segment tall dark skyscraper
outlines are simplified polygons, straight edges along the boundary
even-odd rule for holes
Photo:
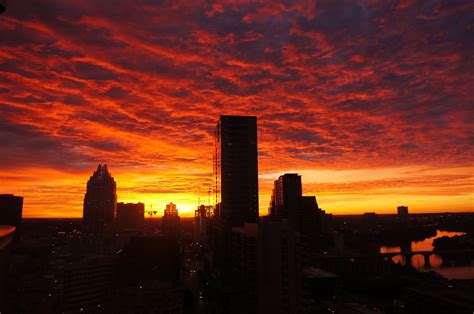
[[[299,222],[300,213],[302,206],[302,191],[301,176],[295,173],[281,175],[274,183],[274,188],[270,208],[270,215],[275,219],[287,219],[289,223],[295,227],[298,226]]]
[[[331,216],[326,214],[319,207],[315,196],[302,196],[302,187],[301,176],[296,173],[290,173],[280,176],[274,183],[274,188],[272,194],[269,211],[271,221],[281,221],[286,220],[289,226],[299,232],[304,242],[311,243],[322,232],[329,230],[329,223]]]
[[[99,164],[97,169],[90,178],[87,184],[87,189],[84,200],[83,217],[83,224],[87,233],[97,235],[102,235],[104,231],[113,226],[116,216],[117,203],[116,186],[114,179],[109,172],[107,166]]]
[[[253,116],[221,116],[215,131],[215,161],[214,170],[216,182],[215,190],[216,194],[216,204],[220,202],[220,220],[223,225],[229,227],[243,226],[245,222],[256,222],[258,219],[258,210],[259,206],[258,197],[258,167],[257,144],[257,118]]]
[[[0,225],[8,225],[18,227],[21,222],[22,218],[23,197],[19,196],[15,196],[12,194],[0,194]]]

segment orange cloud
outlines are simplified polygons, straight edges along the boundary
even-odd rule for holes
[[[117,180],[119,201],[141,201],[158,210],[172,200],[184,214],[191,215],[199,200],[206,203],[208,189],[212,182],[213,129],[220,114],[246,114],[259,116],[259,154],[261,214],[266,212],[273,179],[284,171],[301,171],[306,193],[316,194],[322,207],[333,213],[350,213],[367,211],[390,212],[401,202],[418,211],[473,211],[472,174],[473,161],[471,61],[472,4],[461,1],[419,6],[409,0],[388,8],[377,2],[331,1],[304,1],[288,4],[265,1],[217,1],[213,3],[181,1],[165,4],[119,1],[112,7],[108,1],[84,1],[66,4],[48,0],[44,1],[15,1],[0,19],[0,193],[13,193],[25,196],[25,217],[80,216],[86,180],[98,163],[107,163]]]

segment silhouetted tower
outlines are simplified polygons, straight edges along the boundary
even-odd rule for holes
[[[164,235],[169,239],[174,240],[178,240],[180,235],[180,219],[176,205],[172,203],[167,204],[162,219],[162,230]]]
[[[207,234],[207,226],[209,221],[211,217],[212,206],[200,205],[199,205],[197,209],[196,211],[195,209],[194,224],[194,241],[197,242],[201,242],[205,241]]]
[[[178,216],[178,212],[177,208],[175,204],[171,202],[172,203],[167,204],[165,209],[164,212],[164,217],[173,216]]]
[[[219,209],[220,221],[223,226],[228,227],[232,227],[243,226],[245,222],[256,222],[258,218],[258,167],[257,144],[257,118],[253,116],[221,116],[215,131],[215,148],[214,169],[216,181],[215,191],[216,193],[216,205],[220,202],[220,206],[215,207]]]
[[[105,230],[111,229],[115,222],[117,205],[116,186],[114,179],[109,172],[106,165],[99,164],[97,169],[90,178],[87,184],[87,189],[84,200],[83,217],[84,232],[95,235],[103,235]]]
[[[409,223],[409,218],[408,207],[406,206],[398,206],[397,209],[398,219],[399,225],[401,228],[405,228],[408,227]]]
[[[296,228],[299,228],[299,219],[302,208],[302,191],[301,176],[294,173],[286,174],[279,177],[274,183],[274,189],[272,193],[272,198],[270,210],[270,215],[273,220],[279,220],[286,219],[290,225]]]
[[[377,214],[373,212],[368,212],[363,214],[363,227],[365,232],[371,232],[376,231],[377,227]]]
[[[302,196],[302,205],[300,215],[299,217],[300,223],[299,227],[302,234],[305,235],[312,233],[321,233],[323,230],[323,221],[325,214],[319,207],[315,196]]]

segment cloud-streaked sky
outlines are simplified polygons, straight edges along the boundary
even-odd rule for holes
[[[24,217],[81,216],[86,182],[98,163],[107,163],[117,182],[119,201],[142,201],[159,211],[172,200],[182,212],[190,214],[199,200],[206,203],[208,190],[212,183],[213,128],[220,114],[257,115],[259,130],[260,212],[266,213],[273,180],[284,172],[299,172],[302,176],[305,194],[316,195],[322,208],[333,213],[394,212],[397,205],[406,204],[413,212],[474,211],[474,131],[473,72],[474,4],[468,0],[423,1],[405,0],[246,1],[242,0],[202,1],[108,1],[9,0],[9,8],[0,18],[0,193],[12,193],[25,196]]]

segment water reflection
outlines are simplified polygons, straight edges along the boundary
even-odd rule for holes
[[[411,257],[411,265],[418,269],[420,269],[425,266],[424,256],[420,254],[416,254]]]
[[[421,254],[416,254],[412,256],[410,261],[411,265],[420,270],[428,271],[433,270],[448,278],[456,278],[461,279],[474,278],[474,265],[464,267],[443,267],[443,260],[441,256],[433,253],[429,257],[430,264],[426,268],[425,263],[425,257]],[[462,232],[455,232],[436,230],[436,236],[420,241],[415,241],[402,245],[402,247],[398,246],[393,247],[387,246],[382,246],[380,249],[380,253],[395,253],[425,251],[433,251],[433,241],[438,238],[446,236],[447,237],[451,237],[466,234]],[[392,261],[397,264],[406,265],[407,261],[405,257],[401,255],[396,255],[392,257]]]
[[[436,236],[428,238],[421,241],[414,241],[410,243],[403,245],[403,252],[415,251],[433,251],[434,247],[433,246],[433,241],[438,238],[446,236],[448,237],[452,237],[466,234],[463,232],[455,232],[436,230]],[[392,247],[388,246],[382,246],[380,249],[380,253],[395,253],[402,252],[402,248],[399,246]]]
[[[430,257],[430,261],[431,267],[436,268],[441,267],[443,262],[443,261],[442,257],[436,254],[432,254]]]
[[[415,254],[417,255],[412,256],[410,261],[412,265],[416,268],[421,270],[421,269],[426,267],[425,262],[424,256],[420,254]],[[432,268],[437,268],[442,266],[443,262],[443,261],[442,257],[436,254],[432,254],[429,256],[430,266]],[[401,255],[396,255],[392,257],[392,261],[397,264],[399,264],[405,266],[406,264],[406,260],[405,256]],[[398,251],[392,251],[390,252],[386,252],[389,253],[395,253]]]
[[[467,266],[445,267],[439,267],[435,269],[428,269],[430,270],[434,270],[443,276],[449,279],[470,279],[474,278],[474,265],[470,265],[472,266]]]
[[[435,236],[421,241],[416,241],[412,242],[411,246],[413,251],[431,251],[434,249],[433,244],[434,240],[438,238],[446,236],[447,237],[452,237],[466,234],[463,232],[457,232],[443,231],[437,230]]]
[[[396,264],[401,264],[399,265],[405,266],[406,264],[406,258],[404,256],[400,255],[396,255],[392,257],[392,261]]]

